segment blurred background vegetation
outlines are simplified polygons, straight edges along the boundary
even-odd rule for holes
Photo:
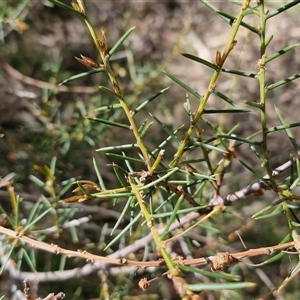
[[[115,127],[111,128],[90,120],[85,117],[99,117],[125,123],[125,118],[119,110],[96,111],[98,107],[112,104],[111,96],[99,91],[97,85],[110,85],[101,73],[70,82],[66,85],[57,86],[62,80],[87,70],[73,57],[82,55],[96,59],[91,39],[83,22],[76,16],[46,1],[4,1],[0,2],[0,41],[1,45],[0,66],[0,177],[4,176],[11,172],[15,172],[14,185],[16,192],[26,201],[33,203],[43,194],[49,198],[52,194],[37,186],[37,178],[44,182],[52,181],[52,187],[62,198],[70,196],[70,189],[64,190],[73,178],[97,181],[93,163],[93,157],[100,168],[107,187],[116,186],[113,168],[105,166],[113,161],[103,153],[95,151],[101,147],[135,142],[130,135]],[[216,51],[224,47],[231,28],[199,1],[153,1],[148,2],[124,1],[86,1],[87,9],[95,27],[105,31],[109,45],[115,43],[132,25],[137,27],[115,56],[112,66],[119,78],[124,94],[130,105],[142,102],[158,91],[169,86],[169,90],[139,114],[140,122],[150,118],[149,111],[173,130],[186,123],[186,114],[183,108],[185,92],[160,71],[167,70],[188,84],[201,94],[206,88],[211,75],[210,70],[180,56],[181,52],[191,53],[213,62]],[[225,236],[244,225],[245,217],[249,225],[243,237],[249,248],[279,243],[281,235],[280,228],[262,220],[259,230],[251,225],[249,218],[259,205],[259,197],[252,206],[235,207],[237,211],[241,210],[240,224],[226,226],[226,217],[222,220],[215,220],[221,236]],[[268,35],[274,34],[274,39],[268,49],[271,53],[300,41],[299,21],[300,7],[296,6],[291,10],[269,21]],[[269,94],[271,99],[268,103],[269,126],[278,125],[278,119],[274,110],[275,105],[284,116],[286,122],[297,122],[299,115],[298,102],[300,86],[296,80]],[[256,64],[259,57],[259,42],[250,31],[241,28],[236,46],[225,67],[257,73]],[[222,74],[217,89],[227,92],[241,108],[248,108],[244,100],[256,101],[259,96],[258,81]],[[118,216],[91,209],[91,226],[84,229],[81,238],[75,243],[68,235],[61,237],[60,243],[75,249],[98,242],[100,233],[92,229],[92,224],[112,226]],[[44,284],[39,291],[45,294],[61,290],[77,299],[90,299],[98,295],[97,280],[82,279],[71,283]],[[237,114],[228,116],[212,115],[207,118],[223,127],[225,131],[239,124],[236,134],[246,137],[261,127],[259,116],[254,114]],[[299,48],[277,59],[268,66],[268,85],[299,71],[300,61]],[[271,165],[275,167],[285,162],[295,151],[284,133],[280,131],[271,135],[270,140]],[[128,297],[142,294],[136,283],[136,278],[119,275],[110,277],[110,286],[117,296],[122,285],[127,299],[143,299]],[[243,187],[253,180],[241,166],[236,163],[224,189],[225,194]],[[175,293],[169,291],[167,279],[162,279],[158,286],[147,292],[157,299],[177,299]],[[256,156],[245,146],[237,148],[237,155],[260,172],[260,163]],[[287,269],[281,266],[288,264],[287,259],[269,267],[266,272],[278,282],[286,276]],[[148,147],[152,149],[167,138],[167,134],[155,123],[154,133],[146,142]],[[237,13],[239,7],[220,0],[215,5],[233,15]],[[0,189],[1,206],[10,210],[9,193],[4,189]],[[207,109],[224,108],[219,98],[212,96]],[[113,207],[110,202],[102,202],[101,207],[117,212],[121,212],[122,204]],[[51,179],[46,167],[50,165],[56,158],[56,177]],[[269,7],[274,9],[290,1],[267,1]],[[284,299],[294,299],[298,295],[295,284]],[[259,287],[253,291],[248,291],[250,300],[265,289]],[[165,160],[171,160],[174,153],[166,151]],[[203,123],[205,135],[209,136],[211,129]],[[299,129],[292,130],[296,138],[300,137]],[[86,206],[94,207],[97,203],[89,202]],[[99,247],[92,250],[103,254]],[[1,288],[5,279],[1,274]],[[47,260],[47,253],[40,261]],[[3,290],[0,295],[11,293]],[[200,250],[194,256],[203,255]],[[198,104],[191,102],[192,108]]]

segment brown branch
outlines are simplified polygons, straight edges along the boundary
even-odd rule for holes
[[[66,295],[62,292],[57,293],[59,294],[54,295],[54,293],[50,293],[49,295],[42,299],[43,298],[39,298],[37,299],[44,300],[62,300],[65,296]],[[30,285],[27,278],[23,281],[24,285],[24,294],[26,298],[26,300],[32,300],[32,296],[30,290]]]
[[[148,261],[142,262],[131,260],[124,258],[112,258],[108,256],[106,257],[95,255],[83,250],[74,251],[59,247],[58,245],[52,244],[48,244],[44,242],[38,241],[28,237],[21,234],[18,234],[12,230],[8,229],[4,227],[0,226],[0,232],[15,239],[15,240],[19,240],[29,245],[33,248],[41,250],[55,254],[59,254],[64,255],[69,258],[74,257],[80,257],[84,259],[88,262],[100,262],[104,264],[122,265],[135,266],[140,268],[155,267],[164,266],[165,264],[164,260],[154,261]],[[206,264],[207,263],[205,259],[197,259],[197,264],[201,262]]]
[[[211,201],[210,200],[209,206],[202,208],[198,211],[200,215],[204,215],[212,211],[215,206],[224,205],[229,205],[237,201],[245,198],[250,195],[259,193],[263,190],[267,190],[270,188],[266,182],[270,179],[269,175],[265,175],[262,179],[255,182],[233,193],[223,197],[217,193]],[[158,182],[156,186],[161,186],[174,193],[179,196],[183,195],[184,199],[188,202],[195,207],[200,205],[187,193],[180,187],[176,187],[175,185],[171,184],[166,181]],[[283,164],[272,171],[272,176],[276,177],[285,171],[292,166],[294,160],[289,160]],[[159,178],[155,175],[152,175],[144,171],[141,178],[144,181],[153,181]]]
[[[7,73],[18,80],[23,82],[23,83],[43,89],[48,89],[53,90],[57,93],[64,92],[85,93],[92,94],[96,93],[100,90],[99,89],[98,87],[76,86],[70,86],[72,87],[61,85],[63,86],[58,86],[55,84],[35,79],[25,75],[15,69],[11,66],[1,57],[0,58],[0,63]]]
[[[61,292],[55,295],[54,294],[54,293],[49,294],[48,296],[40,300],[59,300],[64,299],[65,295],[65,294]]]
[[[49,244],[39,241],[37,241],[21,234],[18,234],[12,230],[0,226],[0,232],[17,240],[19,240],[29,245],[34,248],[46,251],[57,255],[59,254],[64,255],[69,258],[72,257],[79,257],[83,258],[88,262],[99,262],[103,264],[134,266],[141,268],[156,267],[165,266],[165,262],[163,260],[153,261],[139,261],[129,260],[125,258],[119,258],[105,257],[92,254],[84,250],[85,251],[80,250],[76,251],[65,249],[54,244]],[[276,251],[288,250],[295,248],[298,252],[300,248],[300,238],[295,241],[269,247],[264,247],[231,254],[227,252],[220,252],[215,255],[206,258],[186,259],[186,260],[180,257],[174,258],[173,261],[181,265],[191,265],[204,266],[208,264],[211,264],[213,270],[221,270],[235,262],[240,261],[242,258],[263,255],[270,255]]]
[[[242,189],[226,196],[224,197],[219,196],[211,200],[210,203],[211,206],[224,205],[228,205],[245,198],[250,195],[258,193],[263,190],[268,190],[269,188],[268,184],[265,182],[270,179],[269,175],[265,175],[262,179],[249,185]],[[294,161],[290,160],[278,167],[272,172],[272,176],[276,177],[291,167]]]

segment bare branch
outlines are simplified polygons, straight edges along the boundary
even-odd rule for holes
[[[129,266],[135,266],[139,268],[158,267],[165,266],[165,262],[163,260],[142,262],[138,261],[129,260],[125,258],[112,258],[113,255],[105,257],[91,254],[86,251],[74,251],[62,248],[53,244],[49,245],[43,242],[37,241],[25,236],[18,235],[12,230],[0,226],[0,232],[26,243],[35,248],[56,254],[60,254],[69,257],[80,257],[95,263],[93,264],[89,264],[80,269],[78,268],[72,270],[40,273],[34,273],[20,272],[13,268],[9,269],[11,276],[20,279],[24,277],[23,281],[30,276],[30,280],[40,281],[67,280],[72,273],[73,277],[82,276],[87,268],[92,268],[95,272],[95,266],[97,269],[102,268],[107,264]],[[298,240],[291,242],[270,247],[264,247],[231,254],[227,252],[219,252],[214,256],[191,259],[184,259],[180,257],[174,258],[173,260],[176,264],[185,265],[204,266],[211,264],[212,270],[222,270],[232,264],[244,258],[249,257],[263,255],[270,255],[277,251],[289,250],[295,248],[296,250],[300,248],[300,237]],[[76,276],[73,275],[77,272]]]

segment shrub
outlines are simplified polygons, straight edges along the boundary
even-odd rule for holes
[[[11,173],[1,179],[0,187],[7,187],[11,207],[1,206],[2,273],[5,269],[12,279],[25,282],[25,297],[38,293],[38,285],[44,282],[64,282],[68,284],[45,286],[43,293],[63,290],[58,294],[49,294],[45,299],[73,298],[79,299],[97,296],[101,299],[133,299],[134,295],[151,299],[178,297],[182,299],[200,299],[209,298],[244,299],[298,296],[297,285],[292,282],[298,276],[299,264],[297,258],[289,265],[288,254],[298,254],[299,244],[297,211],[299,171],[298,144],[293,129],[298,127],[300,123],[291,121],[280,109],[272,107],[272,97],[299,77],[300,73],[286,75],[271,83],[267,74],[277,71],[278,65],[273,64],[297,48],[298,43],[286,44],[280,49],[271,48],[273,36],[268,34],[268,24],[275,18],[297,9],[298,0],[276,8],[269,7],[262,1],[231,1],[239,10],[233,15],[205,0],[200,1],[232,28],[223,32],[227,39],[225,45],[214,52],[214,61],[209,61],[193,53],[182,53],[182,65],[188,60],[202,68],[207,68],[210,79],[200,85],[206,87],[201,91],[170,71],[162,72],[185,93],[184,99],[175,99],[181,103],[180,118],[186,124],[180,124],[169,105],[177,105],[168,98],[169,86],[152,92],[145,100],[143,90],[149,92],[146,84],[157,81],[158,72],[152,64],[150,75],[138,75],[138,62],[134,62],[128,40],[136,28],[130,28],[110,47],[107,39],[114,40],[109,31],[97,33],[84,2],[79,0],[68,5],[56,0],[49,0],[55,5],[75,14],[84,21],[94,44],[95,53],[88,56],[76,54],[76,60],[89,70],[66,78],[58,85],[62,89],[80,80],[88,83],[95,74],[101,75],[99,90],[101,101],[92,100],[86,104],[78,98],[76,104],[77,113],[71,126],[61,125],[60,106],[48,93],[47,108],[30,106],[31,110],[50,131],[41,141],[52,144],[51,149],[59,145],[59,160],[55,156],[48,166],[35,165],[35,175],[30,175],[30,179],[43,190],[43,195],[37,199],[23,197],[14,191],[12,180],[16,173]],[[76,169],[87,156],[83,144],[95,147],[100,156],[92,159],[93,172],[82,176],[76,174]],[[258,99],[240,101],[239,89],[254,81]],[[280,149],[274,147],[272,136],[284,132],[291,146]],[[246,47],[245,32],[258,39],[257,47]],[[75,165],[68,180],[59,180],[70,161]],[[238,56],[236,51],[241,51],[237,68],[229,67]],[[123,57],[128,60],[130,78],[126,79],[127,72]],[[236,86],[229,87],[228,80],[236,80]],[[247,119],[245,128],[240,130],[238,125]],[[91,280],[93,273],[97,275],[96,283]],[[152,121],[146,120],[148,112]],[[228,115],[233,120],[227,123]],[[81,151],[75,153],[77,145]],[[102,282],[99,289],[97,280]],[[67,194],[72,186],[72,194]]]

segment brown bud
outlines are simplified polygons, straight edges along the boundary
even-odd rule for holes
[[[75,2],[71,2],[72,7],[77,11],[81,12],[80,6],[76,3]]]
[[[101,36],[99,41],[101,49],[102,54],[104,55],[102,56],[106,56],[108,53],[108,49],[106,37],[104,32],[103,29],[101,32]]]
[[[97,62],[92,59],[88,57],[86,57],[82,55],[81,54],[81,58],[75,57],[76,61],[77,60],[82,64],[87,67],[92,68],[99,68],[100,66]]]
[[[220,67],[222,63],[222,61],[221,54],[219,50],[217,50],[216,55],[216,63],[218,67]]]
[[[85,9],[84,4],[82,0],[77,0],[78,6],[79,6],[79,10],[80,12],[85,13]]]
[[[250,2],[249,0],[243,4],[242,9],[244,12],[247,8],[248,9]]]
[[[75,195],[77,196],[72,196],[68,198],[64,199],[63,200],[64,203],[82,202],[87,200],[89,198],[85,195]]]
[[[231,49],[229,50],[232,50],[235,46],[237,44],[237,40],[234,40],[231,45]]]

